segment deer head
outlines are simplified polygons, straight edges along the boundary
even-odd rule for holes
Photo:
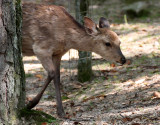
[[[94,39],[92,39],[93,51],[100,55],[105,59],[110,61],[114,61],[123,64],[127,61],[126,60],[124,56],[121,51],[120,46],[121,43],[119,39],[117,34],[110,29],[109,21],[103,17],[101,17],[99,21],[99,25],[95,24],[90,18],[86,17],[84,19],[84,24],[86,32]]]

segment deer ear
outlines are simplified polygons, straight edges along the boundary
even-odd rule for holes
[[[84,17],[84,24],[86,32],[90,35],[94,35],[98,33],[97,26],[90,18],[86,17]]]
[[[110,28],[110,26],[109,22],[106,18],[102,17],[101,17],[99,21],[99,28]]]

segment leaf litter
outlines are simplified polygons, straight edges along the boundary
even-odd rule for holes
[[[120,38],[122,42],[122,50],[124,54],[128,59],[126,64],[122,66],[112,63],[108,65],[108,63],[102,59],[98,57],[93,60],[93,71],[94,77],[91,82],[79,83],[76,78],[76,62],[71,62],[75,65],[74,70],[75,74],[73,76],[72,81],[70,78],[69,80],[70,74],[63,66],[68,64],[65,60],[62,60],[61,75],[61,88],[63,100],[63,105],[68,118],[67,120],[61,119],[61,124],[64,125],[94,125],[92,124],[101,125],[160,125],[160,39],[160,29],[157,28],[159,24],[155,23],[149,27],[148,25],[141,27],[140,24],[128,24],[128,26],[120,24],[119,28],[117,24],[111,28],[120,33]],[[34,57],[24,57],[24,64],[26,73],[34,75],[29,75],[26,79],[26,91],[27,97],[26,101],[30,101],[40,90],[43,84],[46,77],[46,73],[42,67],[39,61]],[[43,111],[54,116],[58,118],[56,114],[55,92],[53,83],[50,83],[39,104],[35,108],[35,109]],[[136,32],[131,32],[124,35],[123,32],[120,28],[124,27],[134,31],[136,29]]]

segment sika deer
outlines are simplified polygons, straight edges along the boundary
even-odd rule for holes
[[[61,118],[65,116],[64,110],[62,104],[60,89],[60,67],[61,57],[71,48],[83,51],[89,51],[94,52],[102,56],[104,59],[118,62],[124,64],[126,60],[120,49],[120,41],[116,33],[110,30],[108,21],[102,17],[99,22],[99,26],[96,25],[90,18],[86,17],[84,19],[84,26],[80,25],[63,7],[52,5],[45,5],[27,4],[23,4],[23,17],[22,40],[22,50],[23,54],[29,56],[36,55],[42,64],[45,69],[48,73],[48,76],[42,89],[39,93],[27,106],[28,109],[30,109],[37,105],[45,90],[50,82],[54,80],[55,89],[56,91],[57,113]]]

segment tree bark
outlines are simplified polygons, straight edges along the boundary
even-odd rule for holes
[[[11,124],[12,125],[16,125],[20,124],[20,121],[18,115],[20,109],[24,108],[25,96],[25,79],[23,66],[21,54],[21,47],[20,49],[21,43],[21,28],[22,20],[21,7],[20,5],[21,1],[19,0],[0,0],[0,124],[5,125]]]
[[[91,80],[92,76],[92,67],[91,63],[92,59],[92,53],[90,52],[79,51],[78,69],[78,81],[82,82],[89,81]],[[84,16],[86,16],[88,12],[89,6],[89,0],[76,0],[76,16],[77,22],[78,20],[81,24],[85,23],[83,21]]]

